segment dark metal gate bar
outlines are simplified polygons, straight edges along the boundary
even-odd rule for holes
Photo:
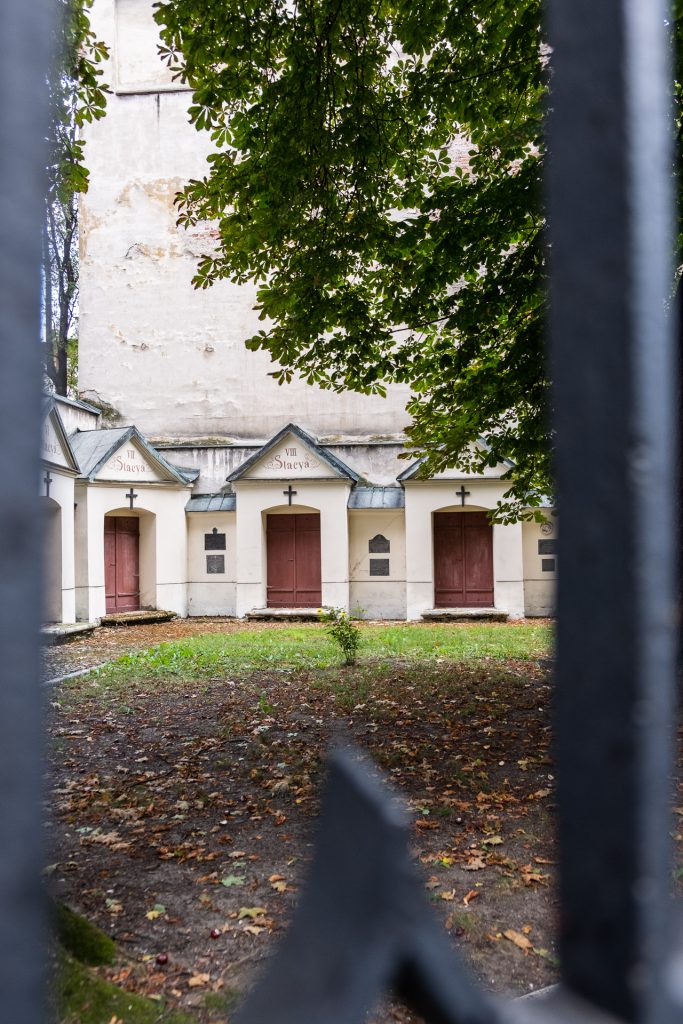
[[[666,41],[666,4],[661,0],[576,0],[550,3],[553,74],[550,126],[551,350],[558,446],[557,477],[561,519],[557,681],[557,722],[561,855],[561,958],[564,981],[571,989],[624,1020],[663,1022],[672,1019],[667,978],[670,951],[669,771],[675,710],[676,593],[674,360],[672,327],[666,311],[673,280],[671,224],[672,131],[668,108],[669,58]]]
[[[560,783],[562,988],[549,1003],[502,1008],[489,1003],[462,974],[433,925],[408,862],[406,839],[392,807],[350,755],[333,758],[316,860],[289,935],[265,978],[245,1005],[240,1024],[355,1024],[383,988],[391,987],[433,1024],[489,1022],[504,1018],[586,1022],[602,1016],[645,1024],[671,1024],[683,1015],[683,959],[672,944],[668,831],[676,650],[675,442],[673,333],[666,312],[673,282],[671,251],[671,171],[666,4],[660,0],[550,0],[549,19],[553,71],[549,121],[550,167],[548,180],[551,258],[551,350],[557,441],[558,504],[561,512],[557,689],[557,748]]]
[[[48,65],[48,43],[51,12],[47,0],[3,0],[0,39],[0,327],[0,524],[0,1009],[2,1019],[15,1024],[38,1024],[45,1019],[44,998],[43,919],[39,878],[43,864],[40,819],[42,729],[40,717],[38,640],[41,609],[40,566],[41,544],[38,503],[40,411],[40,230],[45,159],[44,141],[46,118],[45,70]]]

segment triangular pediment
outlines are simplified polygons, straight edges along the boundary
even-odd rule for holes
[[[345,479],[356,481],[357,475],[325,448],[317,444],[316,440],[294,424],[290,424],[249,458],[227,478],[232,481],[245,480]]]
[[[79,468],[57,408],[53,401],[49,400],[46,405],[43,419],[41,439],[41,459],[52,466],[66,470],[71,473],[77,473]]]
[[[427,475],[423,467],[424,459],[423,457],[412,464],[397,477],[398,481],[402,483],[415,480],[429,481],[474,479],[478,478],[487,479],[500,479],[514,465],[507,460],[494,466],[486,466],[483,471],[475,472],[469,471],[456,467],[449,467],[442,471],[433,474]],[[488,451],[488,445],[481,439],[472,447]]]
[[[153,464],[147,452],[143,451],[134,437],[121,446],[107,460],[96,475],[95,479],[100,480],[158,482],[168,478],[167,474],[160,472],[158,467]]]
[[[78,432],[72,436],[72,443],[82,468],[82,475],[93,481],[104,482],[108,481],[117,482],[173,483],[186,485],[189,481],[183,477],[180,471],[166,461],[135,427]]]

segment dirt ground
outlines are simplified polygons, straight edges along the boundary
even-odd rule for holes
[[[107,697],[89,695],[87,685],[51,689],[51,862],[47,872],[52,893],[115,937],[122,954],[116,966],[100,972],[125,988],[164,999],[169,1006],[190,1010],[202,1022],[228,1019],[287,929],[312,853],[325,751],[340,732],[370,754],[406,800],[411,817],[407,840],[426,899],[453,946],[488,990],[516,995],[551,983],[557,974],[553,769],[549,754],[549,683],[546,667],[535,662],[484,662],[472,668],[430,663],[383,665],[371,694],[356,703],[353,668],[292,673],[275,671],[193,684],[147,684]],[[47,678],[130,650],[192,633],[245,627],[222,620],[180,621],[164,625],[100,630],[92,637],[46,653]],[[400,1007],[387,1005],[372,1019],[380,1024],[415,1019]]]

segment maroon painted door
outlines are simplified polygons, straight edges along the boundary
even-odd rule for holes
[[[299,514],[267,515],[267,606],[272,607],[318,607],[321,603],[320,514]]]
[[[435,607],[493,607],[493,556],[492,525],[488,522],[486,513],[472,512],[436,512],[434,516]]]
[[[140,608],[139,577],[139,519],[135,517],[120,517],[105,517],[104,537],[105,559],[105,593],[107,613],[136,610]]]

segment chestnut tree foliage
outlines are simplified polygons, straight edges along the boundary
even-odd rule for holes
[[[509,499],[499,513],[505,518],[519,517],[550,490],[549,391],[543,357],[544,251],[541,193],[543,104],[548,68],[538,0],[268,0],[162,0],[156,5],[166,61],[193,90],[190,118],[198,130],[210,132],[214,147],[205,178],[190,181],[177,198],[180,223],[216,222],[219,244],[199,261],[194,284],[203,288],[222,278],[257,282],[263,330],[246,342],[250,348],[268,350],[279,367],[273,375],[285,382],[295,374],[325,388],[383,394],[389,382],[411,385],[409,442],[430,473],[454,465],[473,471],[511,459]],[[458,167],[452,153],[460,140],[468,140],[469,166]]]

